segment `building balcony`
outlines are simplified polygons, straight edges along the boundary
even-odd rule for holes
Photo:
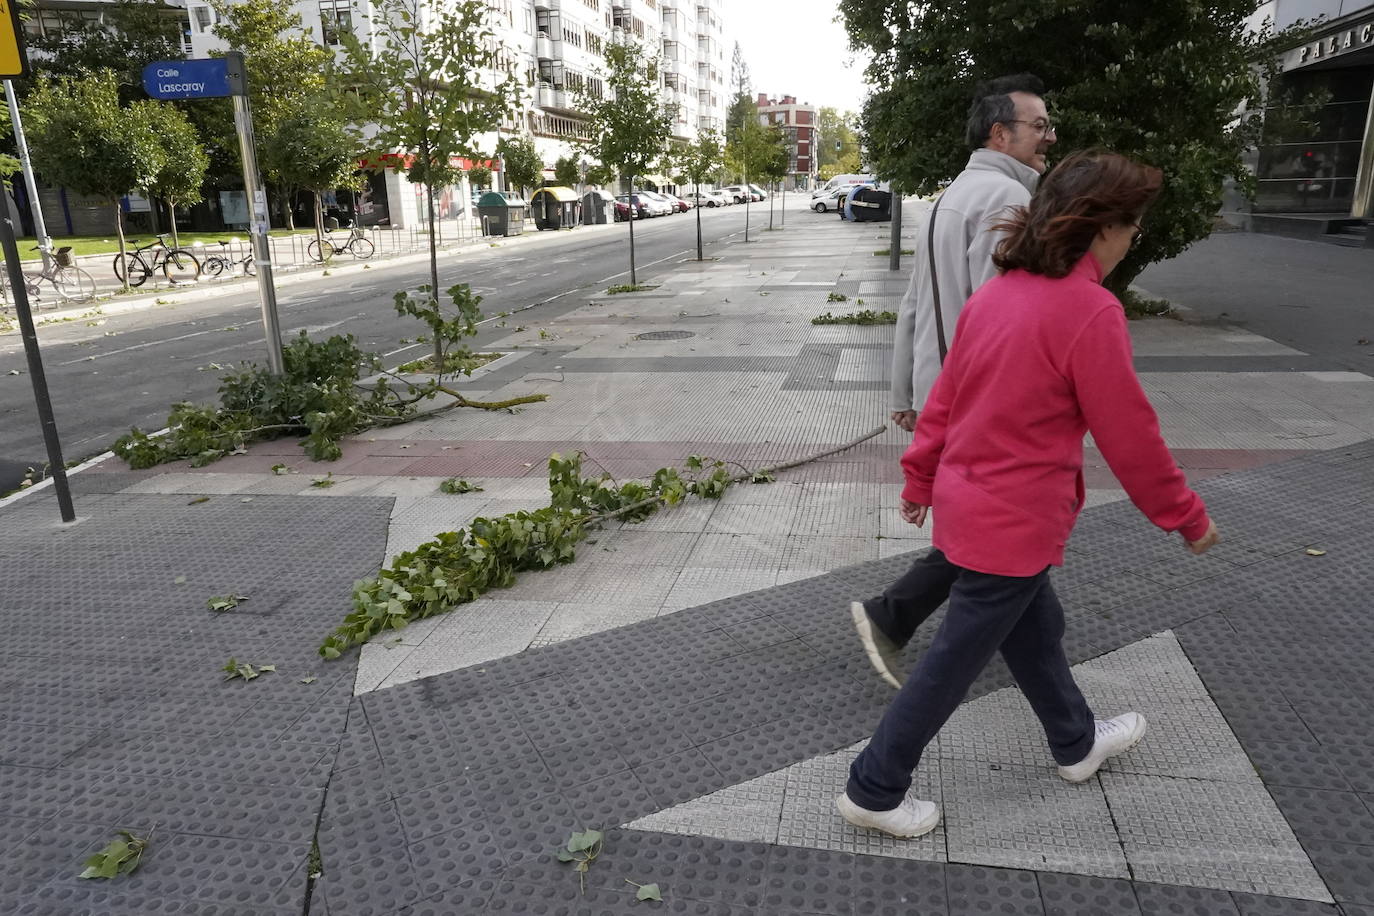
[[[561,0],[534,0],[534,8],[538,10],[559,11]]]
[[[557,93],[552,84],[544,82],[539,82],[536,88],[535,95],[535,103],[537,107],[544,108],[553,108],[557,107],[556,100]]]
[[[557,52],[557,47],[551,37],[547,33],[541,32],[536,35],[536,58],[543,60],[553,60],[560,56]]]
[[[674,16],[663,19],[661,30],[661,36],[664,41],[676,42],[680,41],[680,32],[677,20]]]

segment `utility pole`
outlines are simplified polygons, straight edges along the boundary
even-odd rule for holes
[[[890,210],[891,214],[890,237],[889,270],[897,272],[900,268],[902,208],[902,193],[890,182],[891,202]]]
[[[51,254],[52,244],[46,230],[36,183],[12,80],[4,79],[4,85],[18,156],[21,162],[34,230],[45,271],[51,267]]]

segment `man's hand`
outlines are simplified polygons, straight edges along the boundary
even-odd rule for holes
[[[1205,534],[1199,539],[1195,541],[1187,542],[1188,549],[1195,555],[1201,555],[1205,553],[1219,542],[1220,538],[1218,530],[1215,522],[1209,519],[1209,526]]]
[[[918,412],[914,410],[903,410],[894,412],[889,416],[893,423],[908,432],[914,432],[917,420]]]
[[[900,513],[903,520],[918,527],[923,527],[927,517],[928,511],[928,507],[923,505],[919,505],[903,499],[900,502]]]

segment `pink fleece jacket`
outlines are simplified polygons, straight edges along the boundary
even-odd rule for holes
[[[1158,420],[1135,374],[1127,322],[1119,301],[1101,285],[1101,264],[1089,253],[1064,278],[1056,279],[1017,270],[991,279],[971,297],[961,315],[947,360],[918,422],[913,441],[901,461],[906,479],[903,499],[934,508],[934,544],[959,566],[990,574],[1026,577],[1063,562],[1065,544],[1084,502],[1083,439],[1088,431],[1134,504],[1158,527],[1197,541],[1210,524],[1203,501],[1188,485],[1163,440]]]

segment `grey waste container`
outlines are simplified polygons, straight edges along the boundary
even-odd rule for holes
[[[580,223],[580,199],[573,189],[560,186],[552,186],[539,189],[531,197],[529,204],[531,216],[538,230],[574,228]]]
[[[585,225],[614,223],[615,219],[614,198],[607,190],[594,189],[587,192],[582,199],[582,220]]]
[[[478,202],[478,210],[483,228],[483,234],[489,236],[512,236],[522,234],[528,211],[527,203],[512,192],[501,192],[491,191],[482,195]]]

